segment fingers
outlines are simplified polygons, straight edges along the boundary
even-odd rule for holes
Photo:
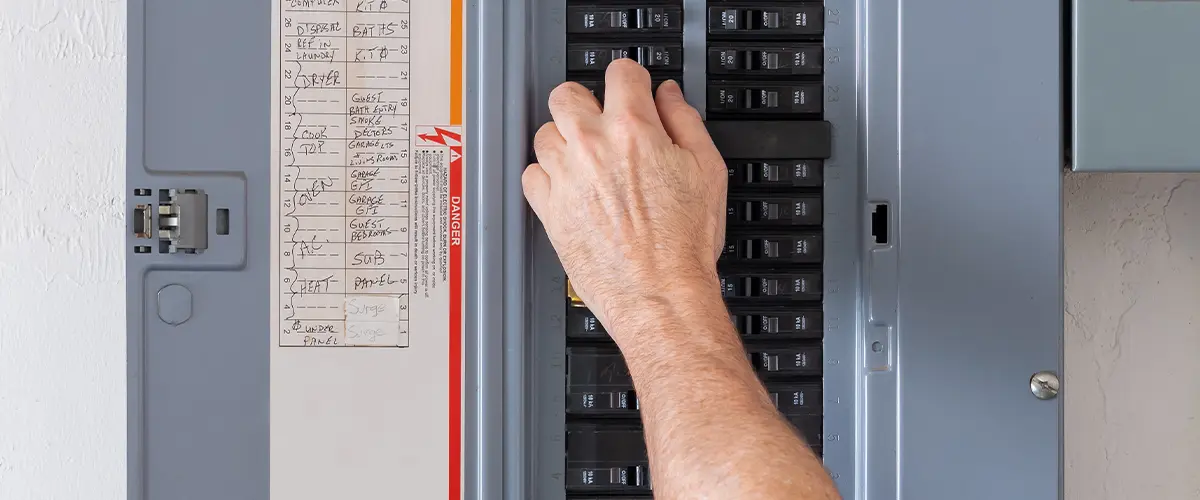
[[[565,139],[572,139],[578,137],[580,132],[594,119],[601,115],[600,105],[593,94],[579,83],[573,82],[562,83],[551,91],[548,102],[553,121],[556,123],[561,135]]]
[[[660,125],[660,120],[654,109],[655,105],[651,88],[651,79],[648,71],[639,64],[631,59],[623,58],[611,62],[607,67],[605,76],[604,103],[605,113],[615,113],[632,115],[654,125]]]
[[[556,175],[561,172],[563,153],[567,144],[555,122],[547,122],[535,133],[533,144],[535,154],[538,162],[542,165],[542,169],[549,175]]]
[[[698,161],[709,163],[723,163],[699,114],[685,99],[679,86],[674,80],[668,80],[659,86],[655,99],[655,104],[662,123],[669,136],[679,146],[690,151],[696,156]]]
[[[539,163],[533,163],[528,166],[523,173],[521,178],[524,195],[533,210],[540,218],[544,212],[545,207],[550,194],[550,179]]]

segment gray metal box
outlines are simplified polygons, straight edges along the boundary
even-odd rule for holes
[[[1072,169],[1079,171],[1200,171],[1200,96],[1200,57],[1196,52],[1200,45],[1200,2],[1189,0],[1073,0],[1073,27],[1071,36],[1072,68]],[[1029,75],[1037,80],[1042,75]]]
[[[520,179],[534,129],[549,118],[545,97],[565,76],[565,9],[583,0],[415,0],[387,3],[431,11],[457,4],[462,51],[461,86],[464,188],[462,309],[461,352],[444,347],[452,332],[425,327],[412,349],[287,349],[278,344],[272,298],[279,255],[276,251],[280,178],[277,117],[280,43],[272,32],[280,6],[361,8],[384,3],[319,0],[129,0],[127,214],[129,499],[134,500],[311,500],[331,498],[445,498],[475,500],[564,500],[565,277],[544,232],[523,201]],[[823,459],[845,499],[1061,499],[1062,398],[1043,400],[1031,395],[1031,374],[1062,371],[1062,266],[1061,196],[1063,23],[1059,2],[929,0],[887,1],[824,0],[823,118],[832,128],[832,151],[824,166],[823,206]],[[684,89],[703,108],[707,9],[730,2],[683,0]],[[889,241],[872,240],[872,209],[886,203]],[[423,51],[439,50],[448,35],[413,32]],[[156,218],[150,207],[170,203],[173,188],[195,195]],[[462,411],[433,425],[381,425],[447,415],[454,399]],[[447,364],[406,379],[393,374],[432,359]],[[412,355],[428,348],[447,358]],[[403,407],[404,397],[424,399]]]

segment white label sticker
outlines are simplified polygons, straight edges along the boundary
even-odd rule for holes
[[[272,288],[270,382],[271,499],[278,500],[321,500],[331,498],[462,499],[463,140],[463,0],[273,0],[272,75],[271,257]]]
[[[425,203],[430,199],[446,197],[448,165],[443,165],[440,182],[414,187],[412,92],[421,92],[412,58],[412,14],[409,1],[284,0],[281,5],[281,31],[278,38],[279,83],[277,188],[279,192],[277,229],[281,255],[277,267],[281,282],[278,345],[320,347],[352,346],[409,347],[408,315],[400,315],[388,325],[358,325],[350,309],[358,297],[377,297],[399,309],[408,307],[413,274],[428,272],[412,259],[413,253],[447,255],[441,240],[413,243],[412,234],[424,230],[413,219],[413,214],[436,208]]]

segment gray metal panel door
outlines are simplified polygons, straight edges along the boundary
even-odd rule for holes
[[[203,254],[159,253],[157,240],[126,236],[128,309],[129,498],[139,500],[265,500],[268,495],[268,449],[269,287],[268,256],[270,137],[270,1],[210,0],[201,3],[178,0],[129,0],[127,214],[137,205],[158,203],[160,189],[203,189],[208,196],[208,248]],[[229,209],[229,235],[216,234],[214,219],[217,208]],[[136,196],[133,189],[151,189],[151,196]],[[150,253],[135,253],[136,247],[148,247]]]
[[[872,2],[865,17],[868,41],[864,106],[867,202],[890,202],[895,240],[878,246],[869,240],[864,261],[867,306],[865,400],[865,471],[860,499],[1053,499],[1061,497],[1061,399],[1039,400],[1030,391],[1030,378],[1036,371],[1061,369],[1062,293],[1060,198],[1061,163],[1060,8],[1055,1],[964,2],[957,0],[909,0],[902,2]]]
[[[1072,168],[1079,171],[1200,171],[1200,100],[1195,93],[1200,86],[1200,58],[1195,54],[1200,42],[1200,2],[1167,0],[1074,0],[1073,7],[1072,65],[1073,69]]]

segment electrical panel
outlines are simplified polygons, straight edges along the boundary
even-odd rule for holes
[[[1194,48],[1200,45],[1200,3],[1193,1],[1159,0],[1070,0],[1070,29],[1065,44],[1069,54],[1070,81],[1068,86],[1070,145],[1069,166],[1077,171],[1200,172],[1200,145],[1194,139],[1200,127],[1200,101],[1194,98],[1195,89],[1200,86],[1200,65],[1195,64]]]
[[[728,170],[727,234],[718,269],[730,320],[744,341],[746,358],[780,412],[823,462],[845,499],[1060,498],[1062,289],[1061,166],[1067,144],[1068,52],[1058,52],[1070,13],[1054,2],[690,0],[265,0],[129,1],[128,262],[129,305],[129,497],[136,500],[380,498],[592,500],[652,498],[656,486],[642,432],[638,391],[604,326],[575,295],[544,230],[523,201],[520,179],[534,130],[550,119],[546,97],[561,82],[577,81],[604,99],[604,69],[616,59],[630,58],[647,68],[655,85],[675,79],[704,120]]]

